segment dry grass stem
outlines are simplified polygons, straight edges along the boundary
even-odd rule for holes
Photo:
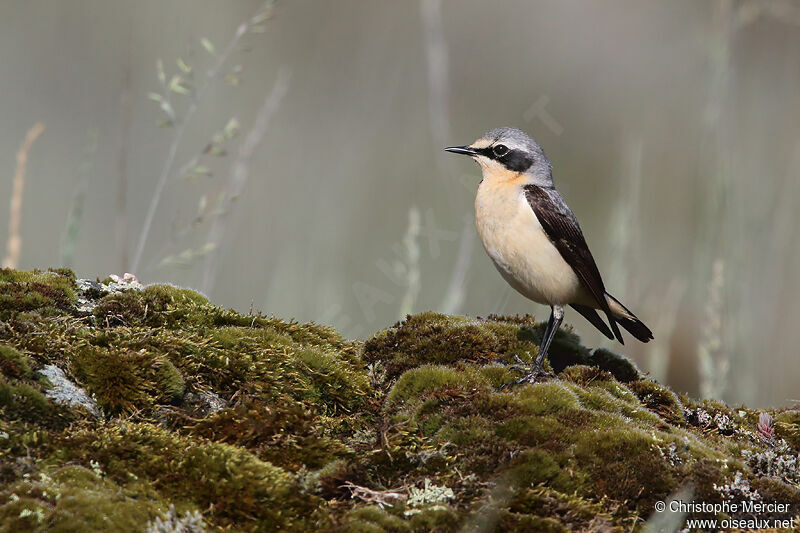
[[[17,153],[17,164],[15,172],[10,203],[9,236],[7,244],[7,254],[3,261],[3,266],[7,268],[17,268],[21,252],[22,240],[20,232],[22,205],[28,154],[34,142],[43,132],[46,126],[41,122],[37,122],[28,132]]]

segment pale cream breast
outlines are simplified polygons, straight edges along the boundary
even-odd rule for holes
[[[487,252],[504,279],[521,294],[539,303],[550,305],[565,305],[571,303],[591,303],[592,299],[572,269],[561,256],[547,236],[524,195],[524,176],[499,179],[496,175],[494,179],[484,179],[479,186],[475,203],[477,230]]]

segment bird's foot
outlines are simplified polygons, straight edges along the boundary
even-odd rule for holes
[[[545,371],[541,366],[533,365],[528,366],[526,365],[529,372],[520,378],[507,383],[501,386],[501,390],[509,388],[515,385],[530,383],[535,383],[537,379],[541,380],[554,378],[556,377],[553,373]],[[512,366],[511,368],[519,371],[523,371],[520,367]]]
[[[523,373],[527,372],[531,365],[522,360],[517,354],[513,353],[508,354],[513,360],[513,362],[510,362],[502,360],[498,361],[501,364],[516,372]]]

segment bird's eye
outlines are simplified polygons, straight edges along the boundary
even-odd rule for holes
[[[492,148],[494,153],[497,157],[501,157],[505,155],[509,150],[506,146],[502,144],[497,145]]]

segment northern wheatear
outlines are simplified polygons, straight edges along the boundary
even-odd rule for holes
[[[447,147],[447,151],[472,157],[481,166],[483,177],[478,188],[475,204],[477,230],[488,254],[504,279],[516,290],[531,300],[551,306],[551,314],[530,373],[518,382],[531,381],[543,373],[542,366],[552,340],[563,319],[563,306],[570,305],[605,335],[624,344],[617,323],[641,341],[646,343],[653,338],[652,332],[633,313],[607,292],[598,269],[574,214],[554,187],[551,166],[542,149],[534,140],[520,130],[506,127],[491,130],[469,146]],[[603,311],[611,327],[605,323],[596,310]]]

